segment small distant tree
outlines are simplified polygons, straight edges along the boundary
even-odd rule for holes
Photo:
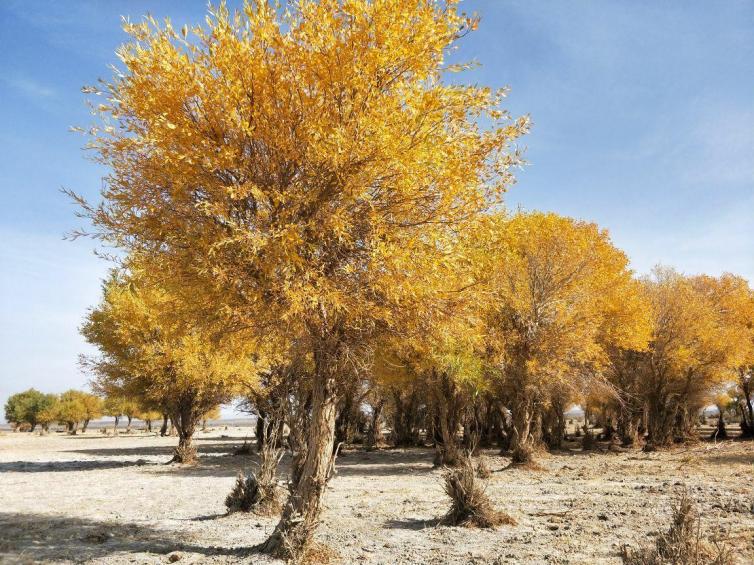
[[[154,422],[160,419],[162,415],[159,411],[146,409],[142,409],[139,413],[137,417],[143,421],[144,421],[147,432],[152,432],[152,426]]]
[[[42,428],[44,432],[49,431],[49,425],[57,421],[58,421],[59,403],[57,395],[49,395],[54,397],[54,402],[39,412],[38,417],[38,423]]]
[[[118,425],[121,417],[124,413],[124,407],[125,399],[120,396],[108,396],[104,399],[103,408],[103,413],[106,415],[114,418],[114,431],[117,432]]]
[[[203,414],[201,420],[201,427],[202,431],[205,431],[207,426],[207,422],[211,420],[219,420],[221,416],[220,406],[215,406],[208,411]]]
[[[84,421],[87,417],[87,407],[84,398],[86,393],[76,390],[70,390],[61,394],[57,407],[57,416],[59,421],[66,426],[69,433],[76,434],[80,423]]]
[[[218,405],[231,400],[241,388],[255,381],[257,363],[263,362],[257,354],[253,359],[248,350],[252,341],[245,335],[237,335],[222,342],[193,325],[191,316],[182,315],[181,303],[165,289],[153,286],[147,281],[125,272],[113,272],[111,278],[105,283],[102,303],[91,312],[81,331],[88,341],[100,349],[100,355],[82,359],[82,364],[95,375],[93,386],[98,390],[112,393],[122,397],[112,412],[127,416],[129,421],[139,413],[139,407],[144,404],[158,406],[168,414],[179,437],[179,444],[174,455],[174,462],[195,462],[196,452],[192,444],[193,435],[203,415]]]
[[[103,414],[103,400],[98,396],[88,393],[82,393],[81,400],[85,408],[86,413],[84,419],[82,429],[82,433],[85,433],[91,420],[95,420],[101,418]]]
[[[127,398],[123,398],[121,404],[121,409],[123,414],[127,419],[127,424],[126,433],[131,432],[132,421],[134,418],[138,418],[141,412],[141,408],[139,402],[133,399]]]
[[[688,277],[669,268],[657,267],[652,276],[643,280],[646,293],[650,300],[653,319],[653,332],[651,344],[641,365],[641,390],[647,404],[648,434],[645,450],[650,450],[688,439],[692,434],[700,410],[710,399],[711,393],[731,378],[731,368],[740,354],[739,338],[742,331],[742,325],[729,316],[730,307],[726,305],[733,295],[733,288],[744,286],[726,275],[718,278],[704,276]]]
[[[50,408],[55,402],[57,398],[54,394],[45,394],[33,388],[29,390],[15,394],[9,397],[5,405],[5,419],[16,428],[21,424],[28,424],[30,428],[32,432],[40,422],[39,417],[40,413]]]

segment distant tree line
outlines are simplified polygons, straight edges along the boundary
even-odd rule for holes
[[[143,421],[147,431],[152,432],[154,422],[162,421],[161,435],[168,435],[169,416],[142,404],[137,400],[118,395],[101,396],[87,392],[72,389],[60,394],[43,393],[31,387],[29,390],[11,395],[4,406],[5,418],[15,431],[27,431],[34,432],[38,427],[47,432],[52,424],[64,425],[67,432],[73,434],[86,432],[91,421],[107,416],[114,418],[114,430],[117,430],[122,417],[127,420],[126,431],[131,431],[134,418]],[[203,425],[207,426],[205,421],[220,418],[219,407],[215,407],[203,415]]]

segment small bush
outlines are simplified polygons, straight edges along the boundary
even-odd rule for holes
[[[173,458],[171,462],[186,464],[191,465],[197,463],[198,459],[197,452],[195,448],[191,446],[183,446],[179,445],[179,446],[175,448]]]
[[[279,488],[274,482],[266,484],[261,483],[255,473],[245,475],[239,471],[235,485],[226,498],[225,505],[229,513],[238,512],[255,512],[259,514],[272,514],[278,512],[281,507]]]
[[[467,458],[458,468],[448,470],[444,475],[444,490],[451,500],[451,508],[447,515],[443,518],[442,523],[450,525],[456,525],[472,527],[489,528],[504,524],[516,525],[515,520],[505,513],[495,510],[485,492],[484,486],[477,481],[471,458]]]
[[[481,479],[488,479],[492,474],[492,472],[485,457],[480,457],[477,464],[476,469],[476,476]]]
[[[699,565],[703,564],[716,565],[729,565],[733,563],[731,554],[727,547],[719,540],[713,540],[711,544],[703,539],[701,528],[701,520],[693,502],[685,489],[680,492],[672,506],[672,522],[667,532],[660,535],[653,546],[645,547],[634,550],[624,546],[621,556],[625,565]]]

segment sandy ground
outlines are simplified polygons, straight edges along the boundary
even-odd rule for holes
[[[326,495],[324,515],[316,539],[334,549],[341,563],[401,564],[522,563],[618,564],[620,546],[651,542],[656,534],[667,527],[670,503],[675,490],[685,484],[702,509],[704,528],[723,530],[743,563],[754,563],[754,443],[726,442],[714,444],[704,443],[663,453],[599,453],[565,452],[541,457],[541,470],[505,469],[509,461],[486,450],[493,473],[487,491],[497,506],[514,516],[519,524],[486,531],[435,525],[448,507],[441,485],[441,471],[432,468],[430,449],[386,450],[370,453],[349,450],[338,461],[337,472]],[[177,439],[140,433],[107,437],[95,430],[79,436],[3,433],[0,437],[0,563],[166,563],[180,556],[179,563],[273,563],[248,549],[270,534],[276,519],[237,514],[225,516],[223,502],[239,470],[253,464],[254,457],[231,455],[249,429],[232,428],[197,434],[201,460],[197,466],[164,465]]]

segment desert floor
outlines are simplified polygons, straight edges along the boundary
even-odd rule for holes
[[[647,543],[668,526],[671,499],[684,484],[703,512],[703,528],[709,532],[722,531],[743,563],[754,563],[754,442],[701,443],[667,452],[566,452],[541,455],[541,470],[506,468],[510,460],[485,450],[493,472],[487,491],[497,506],[516,518],[518,525],[486,530],[437,526],[437,520],[449,507],[441,485],[442,470],[433,469],[431,449],[385,450],[370,453],[348,450],[338,459],[337,474],[331,482],[317,539],[336,553],[335,562],[384,564],[539,563],[620,563],[620,546]],[[179,563],[272,563],[248,549],[266,538],[275,525],[275,518],[241,514],[225,515],[223,502],[239,470],[253,465],[254,456],[232,456],[250,428],[216,428],[197,437],[201,458],[197,466],[166,465],[177,438],[161,438],[141,432],[107,437],[95,430],[83,435],[4,433],[0,436],[0,563],[165,563],[179,559]]]

